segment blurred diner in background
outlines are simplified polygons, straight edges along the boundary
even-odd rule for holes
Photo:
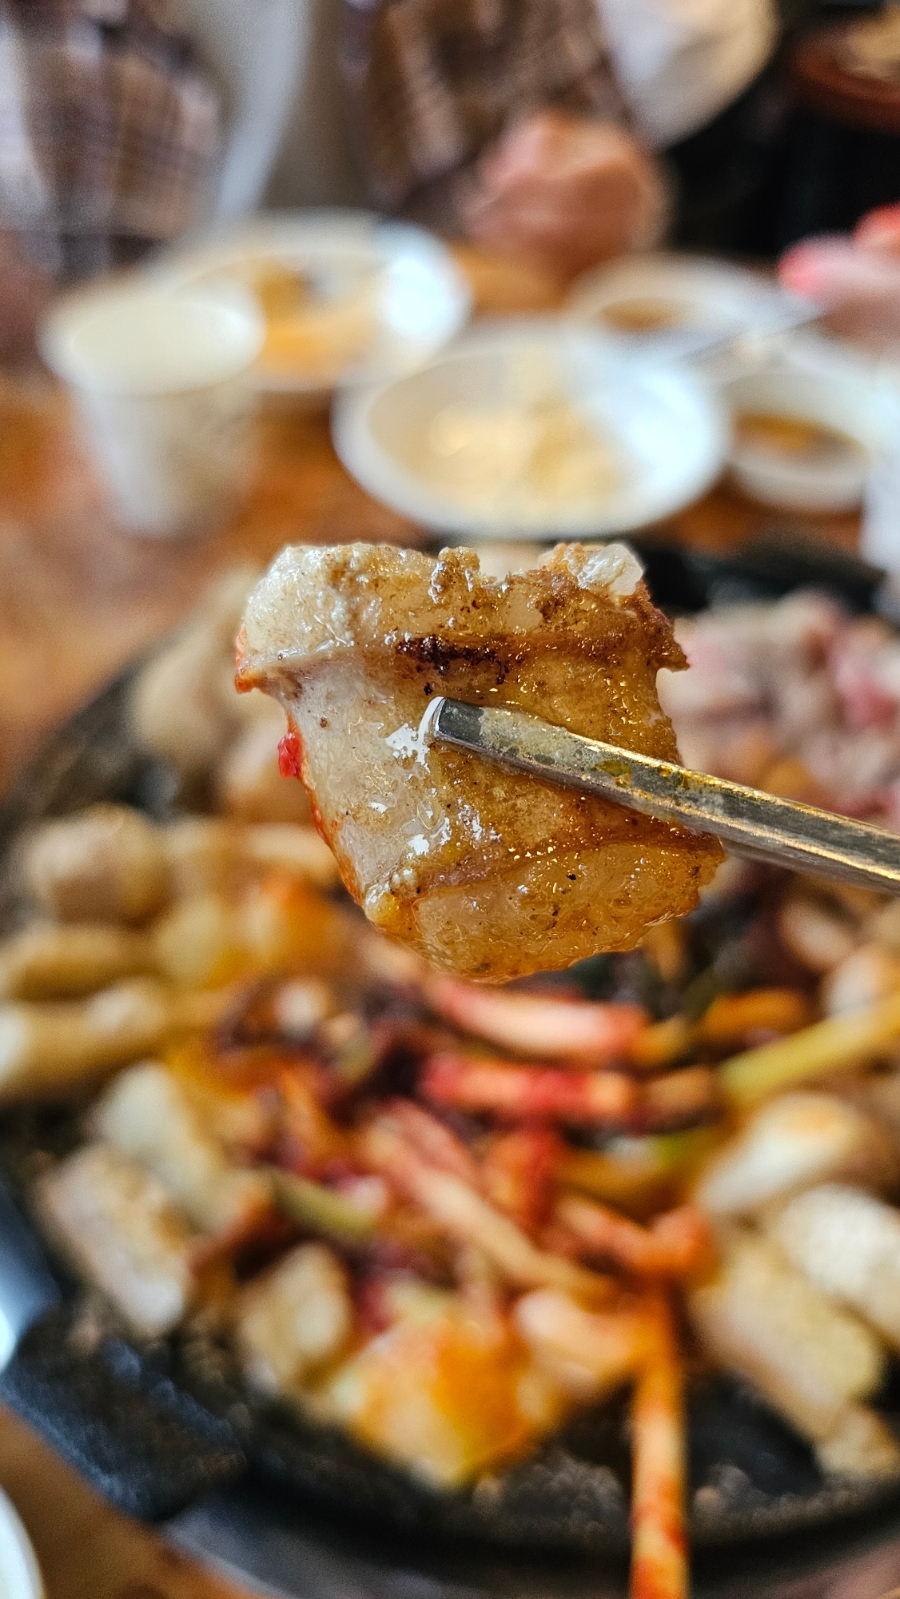
[[[57,278],[80,277],[135,257],[151,243],[174,237],[201,218],[241,215],[262,205],[375,205],[381,210],[419,217],[454,233],[540,257],[566,272],[659,241],[672,212],[671,186],[653,152],[682,146],[747,95],[774,51],[778,26],[770,0],[643,0],[639,9],[610,0],[520,5],[356,4],[351,0],[305,0],[300,4],[246,0],[189,0],[183,10],[162,0],[8,1],[4,7],[2,175],[0,193],[10,310],[28,316],[27,268]],[[733,143],[720,123],[717,140]]]

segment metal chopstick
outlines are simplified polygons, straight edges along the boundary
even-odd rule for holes
[[[444,697],[434,703],[429,714],[430,737],[552,782],[613,801],[642,813],[716,835],[739,854],[900,895],[900,837],[882,829],[569,732],[528,713],[496,707],[480,707]]]

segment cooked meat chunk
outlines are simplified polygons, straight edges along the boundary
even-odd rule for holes
[[[237,1312],[237,1334],[247,1372],[258,1386],[270,1392],[293,1392],[343,1351],[353,1327],[353,1309],[344,1268],[334,1254],[322,1244],[310,1243],[299,1245],[244,1291]]]
[[[166,897],[167,883],[162,836],[145,815],[124,805],[98,804],[71,817],[45,822],[27,839],[20,865],[24,884],[38,904],[62,921],[141,921],[158,910]]]
[[[158,1181],[113,1150],[100,1145],[86,1145],[44,1176],[36,1187],[36,1204],[49,1231],[90,1283],[103,1290],[134,1330],[145,1337],[157,1337],[169,1331],[185,1317],[193,1287],[190,1259],[194,1236]]]
[[[884,1356],[877,1339],[858,1318],[832,1304],[766,1240],[745,1232],[727,1241],[719,1274],[690,1295],[690,1312],[706,1348],[725,1365],[753,1383],[773,1407],[814,1444],[824,1469],[864,1475],[894,1474],[898,1468],[900,1452],[879,1418],[858,1403],[876,1391],[884,1374]]]
[[[567,1399],[555,1377],[536,1368],[522,1345],[500,1319],[481,1318],[453,1296],[445,1312],[420,1322],[400,1322],[372,1340],[340,1366],[311,1397],[311,1404],[322,1419],[340,1424],[367,1447],[409,1470],[418,1479],[434,1488],[455,1489],[528,1451],[540,1435],[558,1425],[567,1408]]]
[[[762,1106],[727,1144],[706,1164],[693,1195],[702,1208],[717,1217],[750,1216],[774,1201],[832,1178],[856,1180],[878,1188],[896,1176],[896,1158],[882,1129],[859,1109],[834,1095],[813,1091],[799,1091],[779,1097]]]
[[[665,673],[660,685],[663,706],[673,718],[687,764],[788,797],[865,819],[897,831],[900,820],[900,646],[895,629],[875,615],[853,616],[829,597],[814,590],[797,590],[774,603],[717,606],[677,625],[677,633],[690,661],[691,672],[670,681]]]
[[[900,1211],[873,1196],[840,1184],[824,1184],[795,1197],[769,1221],[769,1233],[790,1260],[826,1294],[850,1306],[875,1327],[896,1350],[900,1349]]]
[[[188,1100],[175,1077],[160,1063],[146,1060],[119,1075],[94,1108],[92,1118],[94,1132],[107,1143],[151,1173],[160,1182],[172,1200],[199,1230],[210,1233],[238,1230],[267,1208],[268,1186],[262,1174],[230,1165],[223,1149],[204,1126],[200,1114]]]
[[[332,549],[294,548],[284,551],[250,597],[240,642],[238,686],[263,688],[282,702],[291,727],[286,748],[310,792],[317,821],[337,857],[343,879],[372,922],[444,968],[484,981],[503,981],[540,969],[561,968],[596,951],[633,948],[651,923],[690,910],[722,856],[711,839],[483,762],[469,753],[429,743],[420,724],[435,695],[516,707],[578,732],[663,758],[678,759],[674,735],[656,697],[656,671],[685,664],[668,623],[652,606],[632,555],[622,547],[558,546],[540,567],[499,581],[485,577],[468,549],[447,550],[437,559],[388,547],[354,545]]]

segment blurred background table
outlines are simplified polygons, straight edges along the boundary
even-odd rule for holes
[[[0,378],[0,752],[0,790],[6,788],[49,730],[190,611],[215,571],[238,561],[264,563],[286,542],[421,541],[423,532],[373,500],[346,475],[331,446],[327,417],[284,412],[261,416],[257,474],[245,506],[214,536],[194,542],[152,541],[115,531],[100,491],[81,456],[64,398],[43,375]],[[763,526],[784,525],[790,519],[751,503],[721,484],[666,525],[671,536],[711,548],[735,547]],[[804,528],[852,547],[859,529],[857,516],[804,518]]]
[[[64,398],[46,377],[36,374],[0,377],[0,787],[8,785],[54,726],[191,610],[212,574],[235,561],[264,562],[285,543],[357,540],[420,541],[423,533],[377,503],[346,476],[330,445],[327,418],[284,412],[261,417],[258,469],[245,506],[215,537],[189,544],[140,540],[117,532],[80,453]],[[0,1483],[14,1499],[35,1543],[51,1599],[233,1599],[240,1593],[178,1554],[152,1532],[113,1512],[18,1421],[0,1411]],[[708,548],[735,547],[761,528],[785,521],[720,486],[666,526],[667,535]],[[558,284],[466,251],[461,258],[471,276],[480,310],[498,312],[547,309],[559,300]],[[852,548],[858,529],[856,516],[808,519],[804,527]]]

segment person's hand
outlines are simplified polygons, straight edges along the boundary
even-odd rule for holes
[[[900,205],[895,204],[876,208],[861,219],[854,231],[853,238],[855,243],[864,247],[889,252],[900,256]]]
[[[665,187],[654,159],[626,132],[615,125],[546,109],[514,125],[481,157],[478,190],[464,218],[471,238],[480,244],[540,264],[566,277],[625,251],[648,247],[655,239],[665,212]]]
[[[860,222],[852,236],[828,236],[806,240],[789,250],[779,264],[779,277],[784,286],[827,307],[829,327],[835,332],[880,348],[900,342],[900,205],[874,210]]]

